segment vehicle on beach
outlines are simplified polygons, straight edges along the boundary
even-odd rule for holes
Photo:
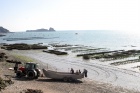
[[[43,70],[44,75],[48,78],[57,79],[61,79],[65,81],[73,81],[79,79],[83,79],[81,78],[87,77],[87,71],[85,68],[84,71],[81,73],[80,69],[78,72],[77,70],[75,74],[74,71],[71,67],[71,71],[69,72],[59,72],[50,70],[42,69],[42,71],[38,68],[38,64],[36,63],[28,62],[23,66],[19,67],[19,64],[23,64],[21,62],[15,61],[7,60],[7,62],[12,63],[16,64],[15,65],[14,70],[16,74],[16,76],[17,78],[26,77],[30,79],[36,79],[41,76],[43,75],[42,72]]]
[[[17,79],[18,78],[25,77],[25,76],[30,79],[36,79],[41,76],[41,71],[38,67],[38,64],[36,63],[28,62],[23,66],[19,67],[19,64],[23,64],[22,63],[17,61],[13,61],[7,60],[7,62],[12,63],[16,64],[15,65],[14,68],[14,70],[16,74]]]
[[[84,76],[87,77],[87,71],[88,70],[84,69],[83,73],[77,73],[63,72],[58,72],[50,70],[42,69],[44,74],[47,78],[57,79],[61,79],[65,81],[71,81],[84,78]]]
[[[16,75],[19,79],[20,78],[24,76],[27,76],[27,78],[32,79],[39,79],[37,78],[41,76],[41,71],[38,67],[38,64],[37,63],[33,63],[27,62],[29,63],[26,63],[24,67],[17,68],[19,69],[16,71]]]

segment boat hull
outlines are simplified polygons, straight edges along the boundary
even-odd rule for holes
[[[43,71],[44,75],[48,78],[57,79],[68,79],[75,80],[84,78],[84,74],[78,73],[80,74],[72,74],[69,72],[59,72],[48,70],[43,69]]]

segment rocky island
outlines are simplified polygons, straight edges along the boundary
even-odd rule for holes
[[[26,30],[26,32],[46,32],[55,31],[54,28],[50,27],[48,31],[48,29],[41,28],[43,29],[30,30]]]

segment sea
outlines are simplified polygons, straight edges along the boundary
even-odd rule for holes
[[[55,44],[63,44],[78,45],[91,46],[97,48],[106,48],[112,50],[118,50],[122,49],[126,50],[133,49],[140,49],[140,36],[137,34],[133,33],[125,33],[120,31],[102,30],[78,30],[72,31],[68,30],[70,31],[63,31],[45,32],[19,32],[7,33],[6,36],[0,37],[0,42],[1,44],[5,43],[10,44],[19,43],[36,44],[40,43],[44,45]]]

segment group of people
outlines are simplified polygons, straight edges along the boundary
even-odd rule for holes
[[[74,70],[75,69],[71,68],[70,73],[73,74],[74,74]],[[78,74],[82,72],[80,70],[76,70],[76,74]]]
[[[81,74],[80,68],[79,70],[76,70],[75,74]],[[87,77],[87,70],[85,68],[84,71],[85,77]],[[71,68],[70,73],[73,74],[74,74],[74,70],[75,69]]]

